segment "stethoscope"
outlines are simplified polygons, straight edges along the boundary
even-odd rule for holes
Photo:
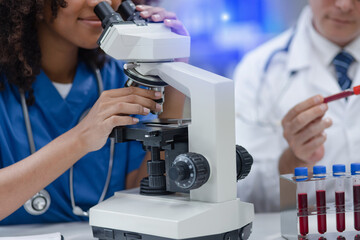
[[[49,209],[51,202],[51,198],[49,193],[44,189],[37,193],[23,205],[27,212],[32,215],[40,215],[44,213]],[[28,139],[31,155],[36,151],[35,148],[34,139],[31,126],[30,119],[26,102],[24,90],[20,90],[21,103]],[[110,183],[112,169],[113,165],[114,155],[115,142],[113,138],[110,138],[110,151],[109,164],[107,176],[103,190],[98,202],[99,203],[103,201],[104,199]],[[89,216],[88,212],[83,210],[75,204],[73,184],[73,179],[74,171],[72,166],[69,171],[69,185],[71,204],[73,213],[78,216],[83,216],[87,217]],[[102,77],[100,71],[97,67],[93,66],[92,67],[96,77],[98,88],[99,97],[103,91],[103,86]],[[86,116],[90,109],[89,109],[80,116],[79,122]]]
[[[273,51],[265,62],[260,78],[260,82],[259,86],[257,90],[257,95],[255,101],[256,110],[255,115],[255,119],[252,120],[247,118],[241,114],[236,114],[244,123],[251,124],[255,123],[258,127],[271,127],[275,132],[277,128],[281,125],[281,120],[271,120],[271,115],[275,113],[274,109],[278,104],[281,100],[284,94],[291,85],[293,81],[292,82],[292,78],[297,74],[297,71],[290,71],[288,78],[271,106],[268,109],[268,111],[260,112],[261,98],[261,94],[264,89],[264,84],[266,80],[266,76],[268,72],[272,62],[277,55],[281,53],[287,54],[291,45],[296,34],[296,27],[293,27],[292,33],[289,38],[284,47],[279,48]],[[260,114],[261,115],[265,116],[267,120],[261,120]]]

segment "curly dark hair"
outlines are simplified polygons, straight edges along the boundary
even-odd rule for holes
[[[52,16],[56,19],[58,8],[64,8],[68,5],[65,0],[0,0],[0,24],[1,28],[0,35],[0,73],[4,73],[8,82],[27,92],[27,102],[30,106],[34,101],[32,85],[40,71],[41,67],[41,53],[37,35],[36,20],[43,17],[44,1],[51,1]],[[94,64],[101,69],[106,60],[106,56],[99,48],[90,50],[79,48],[79,57],[84,60],[87,64]],[[150,0],[135,0],[135,4],[150,4]],[[4,83],[0,82],[0,90],[4,88]]]

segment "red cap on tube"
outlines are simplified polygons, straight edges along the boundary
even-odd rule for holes
[[[360,93],[360,85],[353,87],[353,91],[355,95],[359,95]]]

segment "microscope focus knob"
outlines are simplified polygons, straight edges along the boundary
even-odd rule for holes
[[[189,190],[193,189],[197,189],[205,183],[206,183],[209,178],[210,174],[210,167],[208,162],[206,158],[200,154],[190,152],[185,154],[181,154],[176,157],[169,170],[169,178],[174,181],[177,186],[181,188]]]
[[[237,176],[237,180],[239,180],[243,179],[250,173],[251,167],[253,163],[253,159],[252,157],[245,148],[241,147],[243,146],[236,145],[236,158]]]

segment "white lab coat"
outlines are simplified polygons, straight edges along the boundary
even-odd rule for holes
[[[312,16],[309,6],[302,13],[296,26],[296,30],[291,29],[245,56],[237,68],[234,77],[235,82],[236,130],[237,144],[244,146],[254,158],[254,163],[248,177],[238,182],[238,195],[242,201],[254,202],[256,212],[269,211],[277,211],[279,207],[279,181],[278,162],[279,158],[288,145],[282,134],[281,120],[290,109],[298,103],[312,96],[319,94],[327,96],[341,91],[336,79],[320,62],[309,39],[307,28]],[[360,97],[351,96],[347,101],[343,99],[332,102],[328,104],[329,109],[324,117],[331,117],[333,126],[326,130],[327,138],[325,145],[325,156],[318,164],[327,166],[327,171],[331,171],[333,163],[344,163],[350,172],[350,163],[360,162],[360,124],[356,124],[360,119]],[[285,47],[293,33],[295,33],[288,52],[280,52],[273,58],[264,79],[264,66],[273,52]],[[360,84],[360,74],[357,68],[356,76],[353,80],[353,86]],[[291,72],[297,72],[291,78]]]

